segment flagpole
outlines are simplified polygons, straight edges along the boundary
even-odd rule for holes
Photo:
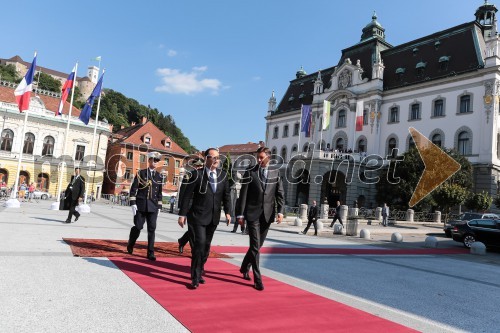
[[[99,95],[97,107],[95,121],[93,135],[92,143],[91,148],[91,157],[94,151],[95,141],[97,129],[98,119],[99,115],[101,98],[102,94],[102,83],[101,85],[101,90],[99,93]],[[88,203],[87,202],[87,197],[89,181],[88,179],[85,183],[86,184],[85,189],[84,200],[84,204]],[[93,165],[89,163],[89,170],[88,177],[90,177],[90,173],[92,166]],[[104,69],[102,75],[104,75],[105,71]],[[96,167],[94,164],[94,168]],[[95,153],[98,154],[98,152]]]
[[[20,148],[16,175],[17,175],[15,179],[14,189],[11,193],[11,199],[16,199],[17,194],[18,190],[20,173],[21,169],[21,164],[23,153],[24,138],[26,130],[26,125],[29,111],[27,109],[25,112],[25,116],[24,120],[22,133],[20,137]]]
[[[301,119],[302,121],[303,104],[301,104],[300,114],[299,121],[299,131],[298,136],[297,150],[297,154],[302,154],[302,151],[300,145],[300,141],[302,130],[302,124]]]
[[[65,161],[68,137],[71,118],[74,99],[75,84],[76,82],[78,66],[78,60],[75,65],[75,72],[73,80],[74,80],[72,86],[70,101],[70,108],[68,112],[68,118],[65,131],[63,148],[62,155],[63,159],[60,164],[59,176],[58,187],[57,198],[56,202],[59,203],[62,190],[62,184],[64,172],[66,165]],[[59,206],[58,206],[53,208],[55,209],[59,209]]]

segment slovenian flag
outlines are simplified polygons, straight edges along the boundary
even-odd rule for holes
[[[100,78],[92,93],[87,100],[84,107],[81,112],[79,118],[79,119],[87,125],[88,125],[90,118],[93,104],[96,98],[100,97],[102,86],[102,82],[104,73],[103,73]]]
[[[301,132],[305,132],[305,137],[310,137],[311,125],[312,106],[310,105],[302,105],[301,116]]]
[[[30,101],[31,93],[33,89],[32,85],[36,68],[36,51],[34,57],[34,58],[32,63],[28,71],[14,92],[15,97],[20,111],[21,112],[29,110],[29,105]]]
[[[74,86],[75,76],[75,70],[76,72],[75,66],[72,71],[69,75],[63,87],[62,88],[62,94],[57,114],[55,115],[62,115],[62,113],[65,100],[66,101],[69,94],[71,90]]]
[[[358,101],[356,107],[356,131],[362,131],[363,129],[363,101],[361,100],[362,101]]]

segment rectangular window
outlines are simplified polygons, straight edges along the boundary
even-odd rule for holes
[[[164,166],[168,166],[169,164],[169,160],[167,156],[164,161]]]
[[[180,161],[179,160],[175,160],[175,168],[179,168],[180,166]]]
[[[464,113],[471,112],[470,97],[470,95],[466,95],[461,97],[460,98],[460,113]]]
[[[444,116],[444,111],[443,104],[444,104],[442,99],[438,100],[437,99],[434,103],[434,112],[433,116],[435,117],[439,117]]]
[[[368,125],[368,110],[364,109],[366,110],[363,110],[363,125]]]
[[[285,125],[284,128],[283,133],[283,137],[288,137],[288,125]]]
[[[83,160],[85,153],[85,146],[81,145],[77,145],[76,150],[75,157],[75,161],[83,161]]]
[[[273,134],[273,139],[277,139],[278,137],[278,133],[279,129],[276,125],[276,127],[274,127]]]
[[[131,169],[126,169],[125,173],[123,177],[123,178],[127,180],[131,179]]]
[[[410,120],[416,120],[420,119],[420,105],[418,104],[412,104],[411,109],[411,115]]]
[[[145,154],[141,154],[140,157],[140,162],[142,163],[146,162],[146,155]]]
[[[399,109],[396,107],[394,107],[390,109],[390,123],[395,123],[399,122]]]
[[[133,152],[127,152],[127,160],[133,160]]]
[[[294,125],[294,129],[293,134],[294,136],[298,136],[299,134],[299,124],[297,123],[295,124]]]
[[[150,144],[151,142],[151,138],[147,136],[143,138],[145,139],[144,140],[145,144]]]

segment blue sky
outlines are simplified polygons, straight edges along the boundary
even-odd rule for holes
[[[393,45],[398,45],[441,30],[474,20],[475,10],[485,2],[481,0],[398,1],[386,0],[333,1],[329,0],[306,1],[292,0],[281,1],[263,0],[119,1],[38,1],[24,0],[22,8],[12,4],[11,11],[2,17],[1,58],[9,58],[17,54],[27,61],[31,61],[34,49],[38,51],[38,65],[69,73],[76,60],[80,62],[79,76],[84,75],[88,66],[95,64],[89,59],[102,55],[102,67],[107,71],[103,86],[115,90],[174,117],[176,123],[198,149],[227,144],[264,141],[267,103],[273,89],[279,101],[301,65],[308,74],[337,64],[342,50],[358,42],[363,27],[370,22],[373,11],[377,12],[378,20],[386,30],[386,40]]]

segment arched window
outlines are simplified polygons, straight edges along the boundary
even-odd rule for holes
[[[281,156],[284,162],[288,161],[287,160],[287,150],[286,146],[283,146],[281,150]]]
[[[275,157],[277,154],[277,148],[275,147],[273,147],[271,151],[272,157],[272,158],[276,158]]]
[[[29,133],[29,132],[25,134],[25,137],[23,149],[23,154],[33,154],[33,152],[35,137],[33,133]]]
[[[308,152],[309,150],[309,143],[305,143],[307,144],[304,144],[302,152]]]
[[[5,129],[2,133],[1,137],[0,150],[8,151],[12,151],[12,146],[14,134],[12,130],[8,129]]]
[[[340,110],[338,114],[337,125],[337,127],[346,127],[346,111],[344,110]]]
[[[431,139],[432,143],[436,145],[437,146],[441,147],[442,145],[442,139],[441,134],[434,134]]]
[[[394,138],[390,138],[388,142],[388,155],[389,153],[392,157],[396,157],[397,153],[397,140]]]
[[[465,131],[463,131],[459,133],[458,138],[458,150],[459,154],[463,155],[467,155],[469,151],[469,147],[470,143],[469,133]]]
[[[366,141],[364,139],[360,139],[358,142],[358,151],[359,153],[367,151],[366,150]]]
[[[344,142],[343,138],[339,138],[336,140],[335,147],[336,149],[340,151],[343,151],[344,147]]]
[[[54,139],[52,136],[46,136],[44,139],[43,144],[42,155],[45,156],[51,156],[53,155],[54,145],[55,140]]]
[[[297,144],[293,145],[292,149],[292,153],[296,153],[297,151],[297,145],[295,145]]]

